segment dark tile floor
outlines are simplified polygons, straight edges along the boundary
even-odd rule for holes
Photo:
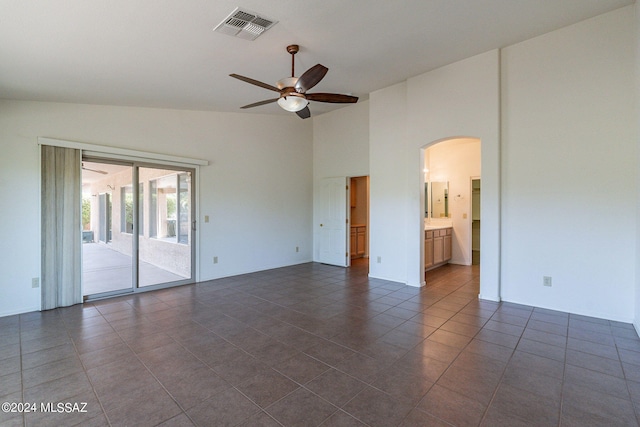
[[[428,273],[428,287],[419,289],[367,278],[367,264],[345,269],[317,264],[307,264],[119,298],[69,308],[0,318],[0,402],[36,402],[36,410],[25,414],[0,412],[0,426],[84,425],[243,426],[502,426],[636,426],[640,412],[640,341],[631,325],[512,304],[478,301],[478,267],[447,266]],[[41,402],[86,403],[86,413],[42,412]]]

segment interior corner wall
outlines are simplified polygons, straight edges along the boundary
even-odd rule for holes
[[[313,179],[314,185],[313,258],[316,262],[319,256],[318,247],[318,203],[316,199],[319,193],[319,183],[322,178],[336,177],[341,176],[350,177],[365,176],[369,175],[369,101],[362,101],[313,118]]]
[[[421,148],[440,140],[453,137],[473,137],[481,140],[482,213],[481,232],[481,277],[480,298],[499,301],[500,297],[499,283],[500,211],[499,126],[500,122],[499,91],[499,51],[494,50],[446,66],[408,80],[409,164],[410,173],[408,185],[411,192],[411,205],[407,223],[407,232],[411,253],[422,253],[423,227],[419,203],[421,167],[413,166],[413,159],[418,157]],[[411,257],[407,273],[412,283],[422,279],[421,258]]]
[[[0,100],[0,216],[3,226],[2,245],[0,249],[0,316],[40,309],[40,288],[31,288],[31,279],[40,276],[40,166],[37,137],[42,136],[65,140],[208,160],[211,165],[199,167],[198,250],[199,280],[206,280],[312,261],[312,255],[312,124],[293,115],[282,116],[232,113]],[[205,214],[211,218],[209,224],[202,221]],[[213,256],[218,256],[219,264],[213,264]]]
[[[467,136],[481,139],[483,191],[482,195],[483,217],[482,246],[483,259],[481,298],[499,300],[499,51],[491,51],[432,71],[371,94],[370,101],[370,137],[371,187],[370,275],[419,287],[424,281],[421,263],[424,239],[421,176],[423,172],[422,148],[433,142],[447,138]]]
[[[403,283],[408,283],[406,272],[407,254],[406,217],[408,212],[407,169],[407,133],[406,121],[407,113],[407,83],[404,82],[370,93],[370,117],[369,122],[370,144],[369,148],[370,164],[370,184],[369,276]]]
[[[481,248],[482,259],[481,278],[481,298],[499,301],[499,172],[499,51],[491,51],[440,68],[410,79],[406,83],[405,119],[406,136],[401,147],[402,157],[385,173],[402,177],[403,181],[388,189],[389,194],[401,192],[406,195],[406,203],[394,224],[396,234],[402,237],[403,256],[406,261],[401,272],[397,272],[397,280],[419,287],[423,280],[423,210],[421,204],[421,177],[423,167],[421,149],[437,141],[454,137],[472,137],[481,139],[482,203],[483,214]],[[378,161],[384,161],[385,152],[378,150],[372,138],[372,162],[375,154]],[[380,122],[371,118],[372,126]],[[372,189],[375,177],[372,170]]]
[[[634,318],[634,289],[637,285],[636,270],[637,266],[638,154],[635,77],[636,39],[632,6],[628,6],[503,49],[502,54],[503,131],[502,176],[503,189],[502,236],[502,296],[504,300],[573,313],[627,322]],[[543,275],[552,277],[552,287],[543,286]]]

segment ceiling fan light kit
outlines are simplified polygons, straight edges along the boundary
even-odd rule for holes
[[[328,68],[320,64],[317,64],[306,71],[299,77],[295,77],[295,55],[299,50],[299,45],[289,45],[286,49],[288,53],[292,55],[291,77],[287,77],[278,81],[275,86],[237,74],[230,74],[230,76],[248,83],[270,90],[278,92],[280,97],[256,102],[239,108],[246,109],[277,102],[280,107],[287,111],[296,113],[300,118],[305,119],[310,117],[310,111],[308,107],[309,101],[332,103],[354,103],[358,101],[358,97],[349,95],[330,93],[321,93],[307,94],[306,92],[320,82],[328,72]]]
[[[291,95],[280,97],[277,102],[280,107],[287,111],[292,112],[297,112],[303,109],[308,105],[308,101],[302,97],[290,94]]]

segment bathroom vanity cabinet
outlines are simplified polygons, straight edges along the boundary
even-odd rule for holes
[[[351,226],[350,233],[350,248],[351,258],[357,258],[365,256],[366,252],[366,225],[358,224]]]
[[[430,228],[425,231],[425,271],[436,268],[449,262],[452,257],[452,227],[445,227],[441,228]]]

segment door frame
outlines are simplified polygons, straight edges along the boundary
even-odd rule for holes
[[[188,167],[182,165],[163,163],[157,163],[151,159],[126,161],[121,158],[115,159],[106,154],[92,152],[88,153],[83,151],[81,157],[83,161],[100,163],[124,165],[131,168],[131,180],[133,204],[133,222],[131,255],[132,267],[132,288],[127,288],[87,295],[83,295],[84,301],[92,301],[115,296],[143,292],[194,283],[198,281],[197,256],[197,250],[199,239],[199,229],[196,225],[198,216],[198,189],[197,180],[199,176],[199,169],[197,165]],[[146,168],[168,170],[179,172],[187,172],[191,174],[191,195],[190,199],[191,213],[191,219],[190,264],[191,278],[141,287],[139,271],[140,259],[139,255],[140,223],[139,211],[140,207],[139,168]]]
[[[473,207],[473,181],[478,180],[482,184],[482,180],[481,176],[471,176],[469,182],[470,187],[469,196],[470,194],[469,201],[469,225],[468,223],[469,231],[469,255],[470,265],[473,265],[473,212],[474,214]],[[480,203],[480,218],[481,216],[482,206]],[[480,235],[480,241],[481,239],[481,233]]]
[[[319,192],[320,206],[318,222],[318,262],[343,267],[350,267],[350,238],[349,234],[350,228],[350,213],[348,207],[349,205],[350,185],[349,177],[344,176],[321,178]],[[345,243],[342,249],[335,251],[336,255],[335,258],[324,256],[323,248],[327,245],[323,244],[328,238],[330,247],[332,239],[336,237],[329,234],[334,231],[340,232],[342,225],[344,229],[343,237],[335,240],[339,243]],[[325,185],[332,186],[336,189],[337,193],[328,195],[330,197],[335,197],[335,199],[325,200]],[[336,211],[335,209],[336,217],[331,213],[333,202],[338,204]],[[328,223],[329,228],[325,227],[325,223]]]
[[[350,200],[352,188],[351,183],[351,178],[366,178],[367,185],[366,187],[367,209],[366,218],[367,225],[366,248],[366,253],[365,257],[369,259],[370,239],[371,234],[370,219],[370,175],[355,174],[333,177],[325,177],[319,178],[316,182],[316,197],[314,203],[316,207],[314,210],[314,262],[330,264],[324,261],[320,255],[321,247],[320,225],[323,221],[321,187],[323,179],[341,179],[347,188],[345,192],[345,217],[347,221],[345,232],[345,245],[346,259],[344,265],[338,265],[342,267],[351,267],[351,250],[350,227],[352,223],[350,204]]]
[[[431,181],[431,175],[428,180],[425,176],[425,162],[428,149],[442,143],[453,140],[462,139],[473,139],[479,141],[480,145],[480,165],[482,168],[482,162],[484,157],[482,149],[484,145],[481,138],[474,136],[452,136],[429,142],[419,148],[420,193],[419,195],[420,215],[420,224],[421,236],[419,246],[420,250],[419,269],[421,276],[420,286],[426,286],[424,257],[425,255],[425,245],[424,241],[425,223],[426,216],[424,207],[426,202],[425,199],[425,183]],[[468,248],[469,266],[473,264],[472,255],[472,238],[471,191],[469,194],[469,199],[467,203],[469,213],[466,220],[468,229]],[[477,176],[469,176],[468,185],[471,190],[473,179],[478,179],[482,180],[482,175]],[[482,283],[487,281],[481,277],[480,286],[482,292]],[[481,210],[484,208],[481,203]]]
[[[191,168],[195,170],[195,176],[192,182],[195,188],[193,192],[196,203],[193,218],[196,219],[200,218],[200,201],[199,188],[200,166],[209,166],[208,160],[135,150],[87,143],[39,136],[37,137],[38,145],[47,145],[82,150],[82,156],[86,155],[101,158],[107,158],[134,162],[147,161],[157,165],[168,166],[174,166],[186,168]],[[194,233],[193,231],[195,256],[191,258],[195,261],[195,269],[193,281],[200,282],[200,261],[199,257],[200,251],[200,227],[196,226]],[[139,292],[149,291],[157,288],[151,287],[142,288]]]
[[[196,167],[173,166],[164,164],[160,165],[155,163],[143,162],[134,162],[134,182],[139,183],[139,168],[147,168],[167,170],[172,170],[178,172],[186,172],[191,174],[191,195],[190,199],[191,213],[191,225],[190,259],[191,279],[179,280],[162,284],[150,285],[142,287],[134,286],[134,289],[148,290],[159,289],[187,284],[195,283],[197,267],[196,258],[196,250],[199,240],[196,235],[199,230],[197,223],[197,210],[199,204],[196,199],[196,194],[197,188],[196,181],[199,174]],[[139,265],[139,204],[134,202],[134,237],[134,252],[138,261],[135,266],[136,274],[134,278],[137,285],[139,278],[139,273],[137,269]],[[134,199],[139,201],[139,185],[134,185]],[[178,223],[175,228],[179,228]]]
[[[351,184],[351,180],[360,178],[364,178],[366,183],[366,245],[365,254],[364,258],[369,258],[370,227],[370,202],[369,195],[370,175],[356,175],[352,176],[347,177],[349,185],[347,197],[348,202],[347,213],[349,228],[352,224],[350,202],[352,195],[353,187]],[[349,267],[351,262],[351,240],[350,242],[351,234],[349,229],[347,233],[348,238],[347,243],[347,247],[349,251]]]

